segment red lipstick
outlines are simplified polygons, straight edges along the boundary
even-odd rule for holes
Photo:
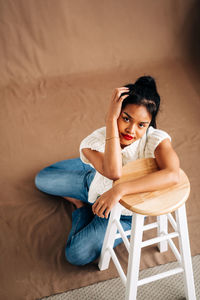
[[[121,135],[127,140],[132,140],[134,137],[131,136],[126,134],[127,135],[123,134]]]

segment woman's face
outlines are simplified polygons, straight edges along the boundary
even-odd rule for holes
[[[135,141],[141,138],[146,132],[146,131],[150,124],[152,118],[151,114],[147,111],[146,107],[142,105],[130,104],[129,104],[125,106],[125,107],[121,112],[121,113],[117,121],[120,140],[121,148],[123,148],[131,144]]]

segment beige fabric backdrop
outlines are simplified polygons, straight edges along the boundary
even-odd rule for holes
[[[189,176],[192,188],[187,207],[192,255],[200,253],[199,224],[200,205],[199,200],[199,152],[200,144],[199,121],[200,96],[199,79],[199,19],[199,4],[196,0],[174,1],[169,0],[141,1],[100,1],[94,0],[87,1],[19,0],[0,0],[0,62],[1,68],[0,87],[0,98],[1,102],[0,119],[1,142],[0,147],[1,165],[0,230],[0,299],[11,300],[34,299],[86,285],[118,275],[112,263],[109,270],[102,272],[98,271],[96,262],[84,267],[75,267],[67,263],[64,257],[64,248],[71,225],[71,206],[59,197],[49,196],[38,191],[34,185],[34,177],[41,168],[60,160],[79,156],[78,148],[81,140],[94,130],[104,125],[105,115],[112,90],[125,83],[132,82],[139,76],[146,74],[154,76],[157,80],[162,102],[158,125],[172,136],[173,145],[181,160],[181,166]],[[143,251],[141,269],[174,260],[171,251],[161,254],[156,251],[156,247],[148,248]],[[117,250],[123,265],[127,263],[125,247],[121,245]]]
[[[48,0],[27,1],[23,0],[0,0],[1,25],[0,29],[1,43],[0,53],[1,73],[1,82],[6,83],[11,80],[19,80],[25,82],[40,77],[48,77],[96,71],[108,71],[112,68],[124,68],[128,66],[135,67],[147,63],[184,56],[185,52],[190,46],[185,44],[183,49],[180,42],[187,40],[191,36],[193,20],[197,4],[194,0],[177,1],[170,1],[156,0],[152,2],[147,0],[137,1],[126,0],[122,1],[105,0],[101,1],[93,0],[58,1]]]

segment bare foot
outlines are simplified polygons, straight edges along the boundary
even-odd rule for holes
[[[75,208],[79,208],[85,205],[85,203],[80,200],[74,198],[68,197],[62,197],[72,203],[77,207]]]

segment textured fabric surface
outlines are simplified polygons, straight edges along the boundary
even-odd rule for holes
[[[90,0],[84,1],[54,0],[0,0],[0,63],[1,67],[0,86],[0,99],[1,103],[0,116],[0,187],[0,300],[30,300],[81,287],[116,277],[117,273],[112,263],[107,272],[99,272],[95,262],[84,267],[75,267],[65,260],[64,250],[71,225],[72,206],[61,198],[47,195],[37,190],[34,185],[35,175],[43,168],[61,160],[79,157],[79,146],[81,141],[95,129],[105,126],[105,117],[113,89],[129,82],[134,82],[140,75],[153,75],[157,81],[161,100],[161,110],[156,124],[171,135],[173,145],[180,158],[182,168],[189,177],[191,184],[191,194],[186,204],[192,256],[200,253],[200,203],[199,199],[200,191],[199,179],[200,175],[199,157],[200,139],[199,122],[200,100],[199,70],[200,4],[199,0],[171,1],[127,0],[123,1],[113,0]],[[170,251],[160,255],[155,247],[144,249],[140,269],[147,268],[173,261],[174,257]],[[123,244],[116,249],[123,267],[126,263],[126,251]],[[146,237],[151,237],[151,233],[147,232]]]
[[[44,1],[24,0],[0,0],[0,19],[1,23],[0,32],[0,57],[1,73],[0,84],[6,84],[18,80],[25,82],[42,77],[42,78],[72,74],[106,71],[116,68],[120,70],[130,64],[135,68],[147,63],[182,57],[190,50],[191,45],[184,41],[192,37],[191,33],[195,24],[194,18],[197,12],[197,1],[189,0],[182,2],[177,1],[173,3],[169,0],[162,2],[156,0],[152,3],[147,0],[140,1],[124,0],[125,1],[104,0],[100,2],[96,0],[89,0],[85,1],[79,0],[73,1],[59,0],[55,2],[51,0]],[[192,48],[194,56],[196,50],[193,43]]]
[[[41,299],[42,300],[108,300],[106,299],[113,300],[117,299],[120,300],[124,300],[125,294],[125,288],[120,278],[117,278],[99,283],[79,289]],[[160,300],[181,300],[185,299],[185,294],[183,280],[183,274],[180,273],[173,276],[169,277],[138,287],[137,300],[145,300],[149,299]],[[155,267],[144,270],[140,272],[140,279],[173,269],[179,265],[177,262],[169,263],[168,264]],[[200,299],[200,255],[192,257],[193,268],[196,296],[196,300]]]

